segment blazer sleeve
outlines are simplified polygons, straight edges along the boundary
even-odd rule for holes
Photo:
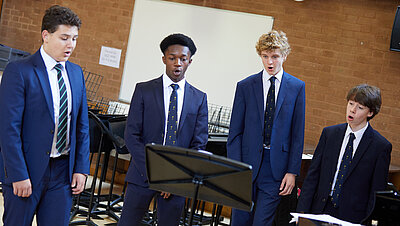
[[[89,126],[88,115],[88,110],[86,94],[85,82],[83,73],[81,68],[79,66],[79,71],[82,82],[81,97],[81,103],[78,110],[76,128],[76,141],[75,158],[74,173],[90,174],[90,163],[89,159],[90,145]]]
[[[238,161],[242,161],[242,155],[241,151],[243,134],[244,129],[245,115],[245,101],[243,91],[239,82],[236,87],[235,95],[234,100],[231,117],[229,132],[227,143],[227,157]]]
[[[301,166],[302,155],[304,146],[304,139],[305,117],[305,85],[302,81],[297,97],[293,114],[293,118],[291,136],[292,136],[289,154],[288,170],[287,172],[292,174],[299,175]]]
[[[5,177],[11,182],[15,182],[27,179],[29,178],[27,167],[23,153],[21,136],[22,130],[22,123],[24,111],[25,99],[25,84],[19,65],[14,63],[9,63],[5,69],[0,87],[0,139],[1,151],[4,163],[4,169],[0,169],[5,171]]]
[[[208,114],[207,95],[203,94],[196,121],[193,136],[190,147],[188,148],[199,150],[205,150],[208,139]]]
[[[375,195],[376,191],[381,191],[385,190],[387,181],[388,181],[388,175],[391,156],[392,146],[392,144],[388,142],[383,147],[378,156],[374,170],[371,183],[370,194],[368,205],[368,210],[369,212],[373,210],[375,203]]]
[[[322,158],[326,147],[326,131],[325,128],[322,132],[319,142],[314,153],[312,161],[307,173],[307,175],[303,183],[297,207],[297,212],[303,212],[308,213],[310,212],[314,196],[318,187],[320,177],[322,168],[321,167]]]

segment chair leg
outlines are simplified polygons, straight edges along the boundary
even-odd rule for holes
[[[96,161],[95,172],[94,172],[91,186],[90,193],[90,197],[88,207],[88,211],[85,213],[87,214],[83,213],[85,216],[86,214],[86,219],[84,220],[70,222],[70,225],[93,225],[97,226],[91,219],[93,209],[94,205],[94,196],[96,185],[97,177],[99,169],[101,156],[101,152],[103,141],[103,134],[101,134],[100,139],[100,143],[99,148],[97,153],[98,155]]]

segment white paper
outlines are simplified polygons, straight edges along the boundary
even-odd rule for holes
[[[300,217],[312,220],[316,220],[331,223],[338,224],[344,226],[362,226],[359,224],[355,224],[338,219],[329,215],[323,214],[304,214],[296,213],[292,213],[290,214],[294,217],[293,218],[291,222],[298,222],[298,218]]]
[[[310,161],[313,157],[313,155],[311,154],[302,154],[302,159],[305,160],[309,159]]]
[[[116,68],[119,68],[121,55],[122,50],[114,48],[103,46],[102,45],[101,50],[99,64]]]

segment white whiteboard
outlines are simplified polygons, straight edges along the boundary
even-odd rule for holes
[[[158,77],[165,72],[165,66],[162,61],[162,53],[159,47],[160,42],[168,35],[174,33],[182,33],[192,38],[198,50],[192,58],[192,63],[188,68],[185,75],[188,82],[197,88],[207,93],[209,103],[227,106],[232,105],[236,83],[251,74],[261,71],[263,67],[260,59],[255,49],[255,45],[259,37],[272,29],[273,17],[217,9],[156,0],[136,0],[132,20],[120,92],[119,99],[130,103],[136,82],[146,81]]]

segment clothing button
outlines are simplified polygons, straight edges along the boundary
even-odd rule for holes
[[[51,153],[49,151],[45,153],[48,155]]]
[[[54,130],[51,130],[51,134],[54,134]]]
[[[326,199],[324,198],[323,197],[322,202],[326,202]]]

